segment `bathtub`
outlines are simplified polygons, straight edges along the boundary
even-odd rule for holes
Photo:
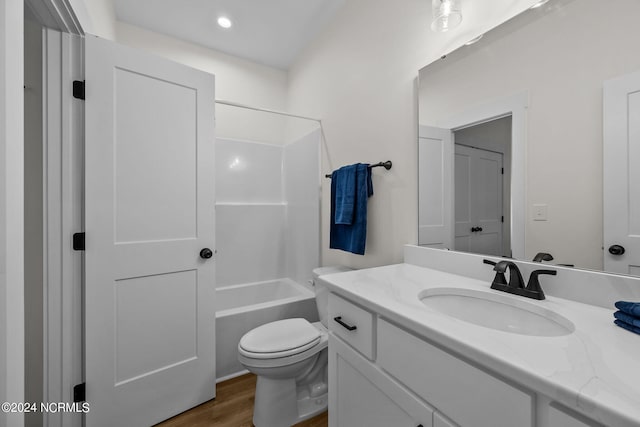
[[[216,290],[216,376],[218,382],[243,374],[247,372],[237,360],[237,346],[242,336],[251,329],[266,323],[287,318],[300,317],[304,318],[311,322],[318,321],[318,316],[314,293],[304,286],[288,278],[269,281],[223,287]]]

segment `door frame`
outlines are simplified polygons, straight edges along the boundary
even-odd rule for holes
[[[438,122],[436,126],[449,129],[455,131],[511,115],[512,119],[511,142],[511,190],[510,213],[511,219],[510,228],[512,257],[518,259],[525,259],[526,217],[526,175],[527,117],[526,113],[529,105],[529,93],[525,91],[511,96],[496,99],[480,104],[471,107],[458,114]]]
[[[43,402],[73,402],[73,386],[83,381],[82,326],[82,254],[73,250],[71,243],[72,233],[82,230],[83,128],[83,104],[71,96],[73,80],[83,80],[82,53],[82,39],[84,32],[75,11],[68,0],[23,0],[44,29],[42,39],[43,65],[43,276]],[[82,426],[82,414],[68,412],[42,413],[44,426]]]
[[[43,137],[44,197],[44,275],[43,279],[44,301],[44,337],[43,402],[73,402],[73,386],[83,382],[82,320],[82,275],[83,253],[72,249],[72,235],[83,230],[83,200],[82,196],[83,180],[83,101],[72,98],[72,81],[83,79],[81,39],[67,34],[45,29],[43,36],[44,61],[44,133]],[[79,426],[83,423],[81,414],[59,412],[61,413],[44,413],[44,425],[55,426]]]
[[[16,0],[5,0],[0,5],[0,177],[0,240],[3,246],[0,251],[0,350],[0,397],[3,401],[16,402],[24,402],[24,371],[25,361],[24,344],[25,336],[24,307],[24,160],[24,98],[23,89],[19,87],[24,85],[24,55],[23,2]],[[21,426],[25,423],[23,414],[6,414],[0,411],[0,425],[13,426]]]
[[[0,302],[3,325],[0,329],[0,346],[8,350],[0,355],[0,373],[1,395],[6,401],[24,402],[25,357],[24,346],[25,339],[24,320],[25,311],[24,290],[24,180],[23,145],[24,113],[23,78],[24,56],[23,12],[26,5],[41,24],[64,33],[82,35],[83,31],[68,0],[7,0],[2,3],[0,14],[0,42],[4,47],[0,56],[0,91],[3,95],[3,102],[0,108],[0,121],[2,130],[0,134],[0,148],[5,154],[0,168],[5,179],[0,192],[0,234],[5,242],[5,247],[0,256],[1,283]],[[24,426],[24,415],[20,413],[9,416],[0,413],[0,424],[10,426]],[[48,325],[46,318],[43,323],[43,338],[45,347],[49,336],[54,336],[49,326],[58,327],[58,332],[62,331],[67,325]],[[48,368],[49,364],[46,354],[43,361],[44,377],[43,383],[44,400],[47,399]],[[43,130],[47,126],[46,120],[52,121],[56,119],[48,114],[56,111],[43,106]],[[43,88],[43,95],[56,89],[60,94],[64,88],[55,86],[55,82],[48,82],[51,86]],[[42,309],[46,313],[52,301],[44,300]],[[50,182],[43,177],[44,191]],[[47,247],[43,245],[43,255],[47,257]],[[43,131],[43,144],[48,135]],[[45,299],[49,290],[43,288]],[[49,209],[44,198],[44,210]],[[58,364],[54,369],[61,370]],[[45,228],[47,219],[43,218]],[[60,300],[56,305],[62,307]],[[48,237],[44,230],[44,239]]]

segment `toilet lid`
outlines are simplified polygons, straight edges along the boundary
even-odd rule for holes
[[[316,345],[320,340],[321,335],[319,330],[306,320],[301,318],[293,318],[273,322],[265,324],[254,329],[245,334],[241,339],[239,345],[241,349],[247,352],[281,357],[284,352],[288,355],[301,352]]]

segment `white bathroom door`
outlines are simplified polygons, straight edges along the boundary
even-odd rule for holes
[[[640,275],[640,71],[604,82],[604,89],[603,121],[604,141],[603,160],[604,226],[604,267],[606,271],[628,274]]]
[[[504,254],[502,250],[503,241],[502,237],[503,203],[502,199],[503,191],[503,154],[455,143],[455,249],[467,252],[500,256]]]
[[[419,126],[418,160],[419,182],[418,186],[419,196],[419,228],[418,245],[431,247],[453,249],[453,157],[454,153],[453,144],[453,134],[451,130],[427,126]]]
[[[86,99],[85,104],[85,361],[86,399],[91,409],[86,415],[86,426],[149,426],[215,397],[215,354],[214,259],[199,256],[203,248],[214,250],[214,76],[191,68],[92,36],[87,36],[85,42]]]

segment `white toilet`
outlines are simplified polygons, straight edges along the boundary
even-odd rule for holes
[[[258,376],[255,395],[253,423],[256,427],[281,427],[290,426],[327,410],[327,355],[328,335],[327,331],[328,301],[328,290],[317,278],[322,275],[348,271],[352,269],[344,267],[324,267],[313,270],[313,283],[320,322],[311,323],[301,318],[286,319],[264,324],[246,333],[241,339],[238,346],[238,359],[245,368]]]

